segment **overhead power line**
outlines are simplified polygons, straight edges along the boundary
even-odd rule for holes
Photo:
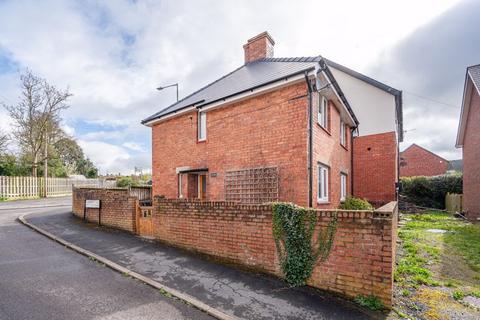
[[[402,92],[406,92],[406,93],[417,97],[428,101],[443,105],[451,108],[460,109],[460,107],[459,106],[444,102],[431,98],[415,93],[405,90]]]

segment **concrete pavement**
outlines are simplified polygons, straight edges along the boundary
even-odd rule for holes
[[[51,198],[0,203],[0,319],[127,319],[212,319],[209,315],[178,300],[164,296],[157,290],[105,267],[54,242],[18,223],[15,219],[22,214],[33,213],[40,214],[51,213],[63,214],[70,211],[71,198]]]
[[[309,288],[288,288],[283,281],[275,278],[242,271],[206,260],[180,250],[140,238],[124,232],[98,227],[92,224],[87,224],[72,216],[69,209],[55,212],[35,214],[26,217],[29,222],[63,239],[108,259],[131,270],[155,280],[179,291],[184,292],[226,313],[245,319],[366,319],[372,317],[381,318],[380,314],[365,313],[353,304],[328,294]]]

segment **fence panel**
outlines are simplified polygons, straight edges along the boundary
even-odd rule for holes
[[[445,198],[445,206],[447,211],[450,212],[462,212],[463,208],[462,202],[463,198],[463,194],[457,194],[447,193],[446,197]]]
[[[43,177],[2,176],[0,177],[0,198],[14,199],[17,198],[24,198],[41,197],[45,196],[45,187],[46,189],[46,196],[64,196],[72,194],[72,186],[91,187],[104,187],[105,183],[103,179],[85,179],[63,178],[47,178],[46,184]]]
[[[152,188],[149,186],[141,186],[133,187],[133,186],[129,188],[129,192],[131,196],[133,196],[137,197],[139,201],[144,201],[153,199],[152,198]]]

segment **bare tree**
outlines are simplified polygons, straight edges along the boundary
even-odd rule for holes
[[[5,153],[7,145],[8,145],[9,139],[8,135],[4,133],[4,132],[0,130],[0,156]]]
[[[14,122],[14,130],[13,135],[22,149],[23,153],[30,159],[32,167],[32,175],[37,177],[37,167],[40,162],[48,159],[48,150],[49,146],[53,141],[55,135],[59,132],[60,124],[60,112],[68,107],[67,100],[71,95],[68,90],[62,91],[47,83],[47,81],[33,74],[30,70],[26,70],[25,74],[21,75],[21,84],[22,92],[19,103],[14,106],[4,105],[10,116]]]

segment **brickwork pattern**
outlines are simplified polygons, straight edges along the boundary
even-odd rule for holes
[[[261,167],[278,167],[279,177],[279,200],[293,202],[304,206],[308,204],[307,139],[307,112],[306,85],[304,81],[267,93],[207,112],[207,141],[197,142],[197,112],[192,112],[155,124],[152,129],[152,151],[153,195],[163,195],[168,198],[178,198],[178,177],[176,167],[208,168],[207,185],[207,196],[209,200],[225,200],[225,172],[233,170]],[[188,190],[184,189],[184,196]]]
[[[86,220],[91,222],[98,223],[99,213],[101,224],[107,226],[131,232],[136,232],[136,218],[137,198],[130,196],[127,189],[112,189],[90,188],[73,188],[72,205],[73,214],[78,217],[83,219],[84,215],[85,200],[101,200],[101,210],[89,208],[86,212]]]
[[[242,205],[232,202],[202,202],[197,200],[165,199],[157,197],[154,201],[153,221],[155,238],[172,245],[199,252],[280,276],[281,274],[272,233],[272,209],[270,205]],[[338,223],[332,250],[327,261],[316,266],[308,284],[315,287],[340,293],[353,298],[359,294],[378,296],[387,306],[392,303],[393,274],[396,221],[396,204],[382,211],[352,212],[338,210]],[[328,225],[333,213],[327,210],[317,210],[318,222],[317,229]]]
[[[396,188],[395,184],[398,180],[398,171],[397,166],[398,160],[398,152],[395,132],[389,132],[387,133],[377,134],[355,137],[353,141],[353,159],[354,171],[353,169],[354,181],[353,194],[357,197],[364,198],[371,202],[377,207],[392,201],[396,201]]]
[[[248,40],[247,44],[244,45],[244,52],[245,64],[259,59],[273,57],[273,46],[268,37],[267,33],[263,33],[253,38]]]
[[[448,161],[424,149],[417,145],[414,144],[404,151],[400,153],[400,177],[423,176],[432,176],[446,174],[448,167]]]
[[[466,130],[464,139],[463,152],[463,207],[468,219],[475,220],[480,218],[480,150],[480,97],[477,90],[474,87],[472,94],[470,108],[466,125]]]

